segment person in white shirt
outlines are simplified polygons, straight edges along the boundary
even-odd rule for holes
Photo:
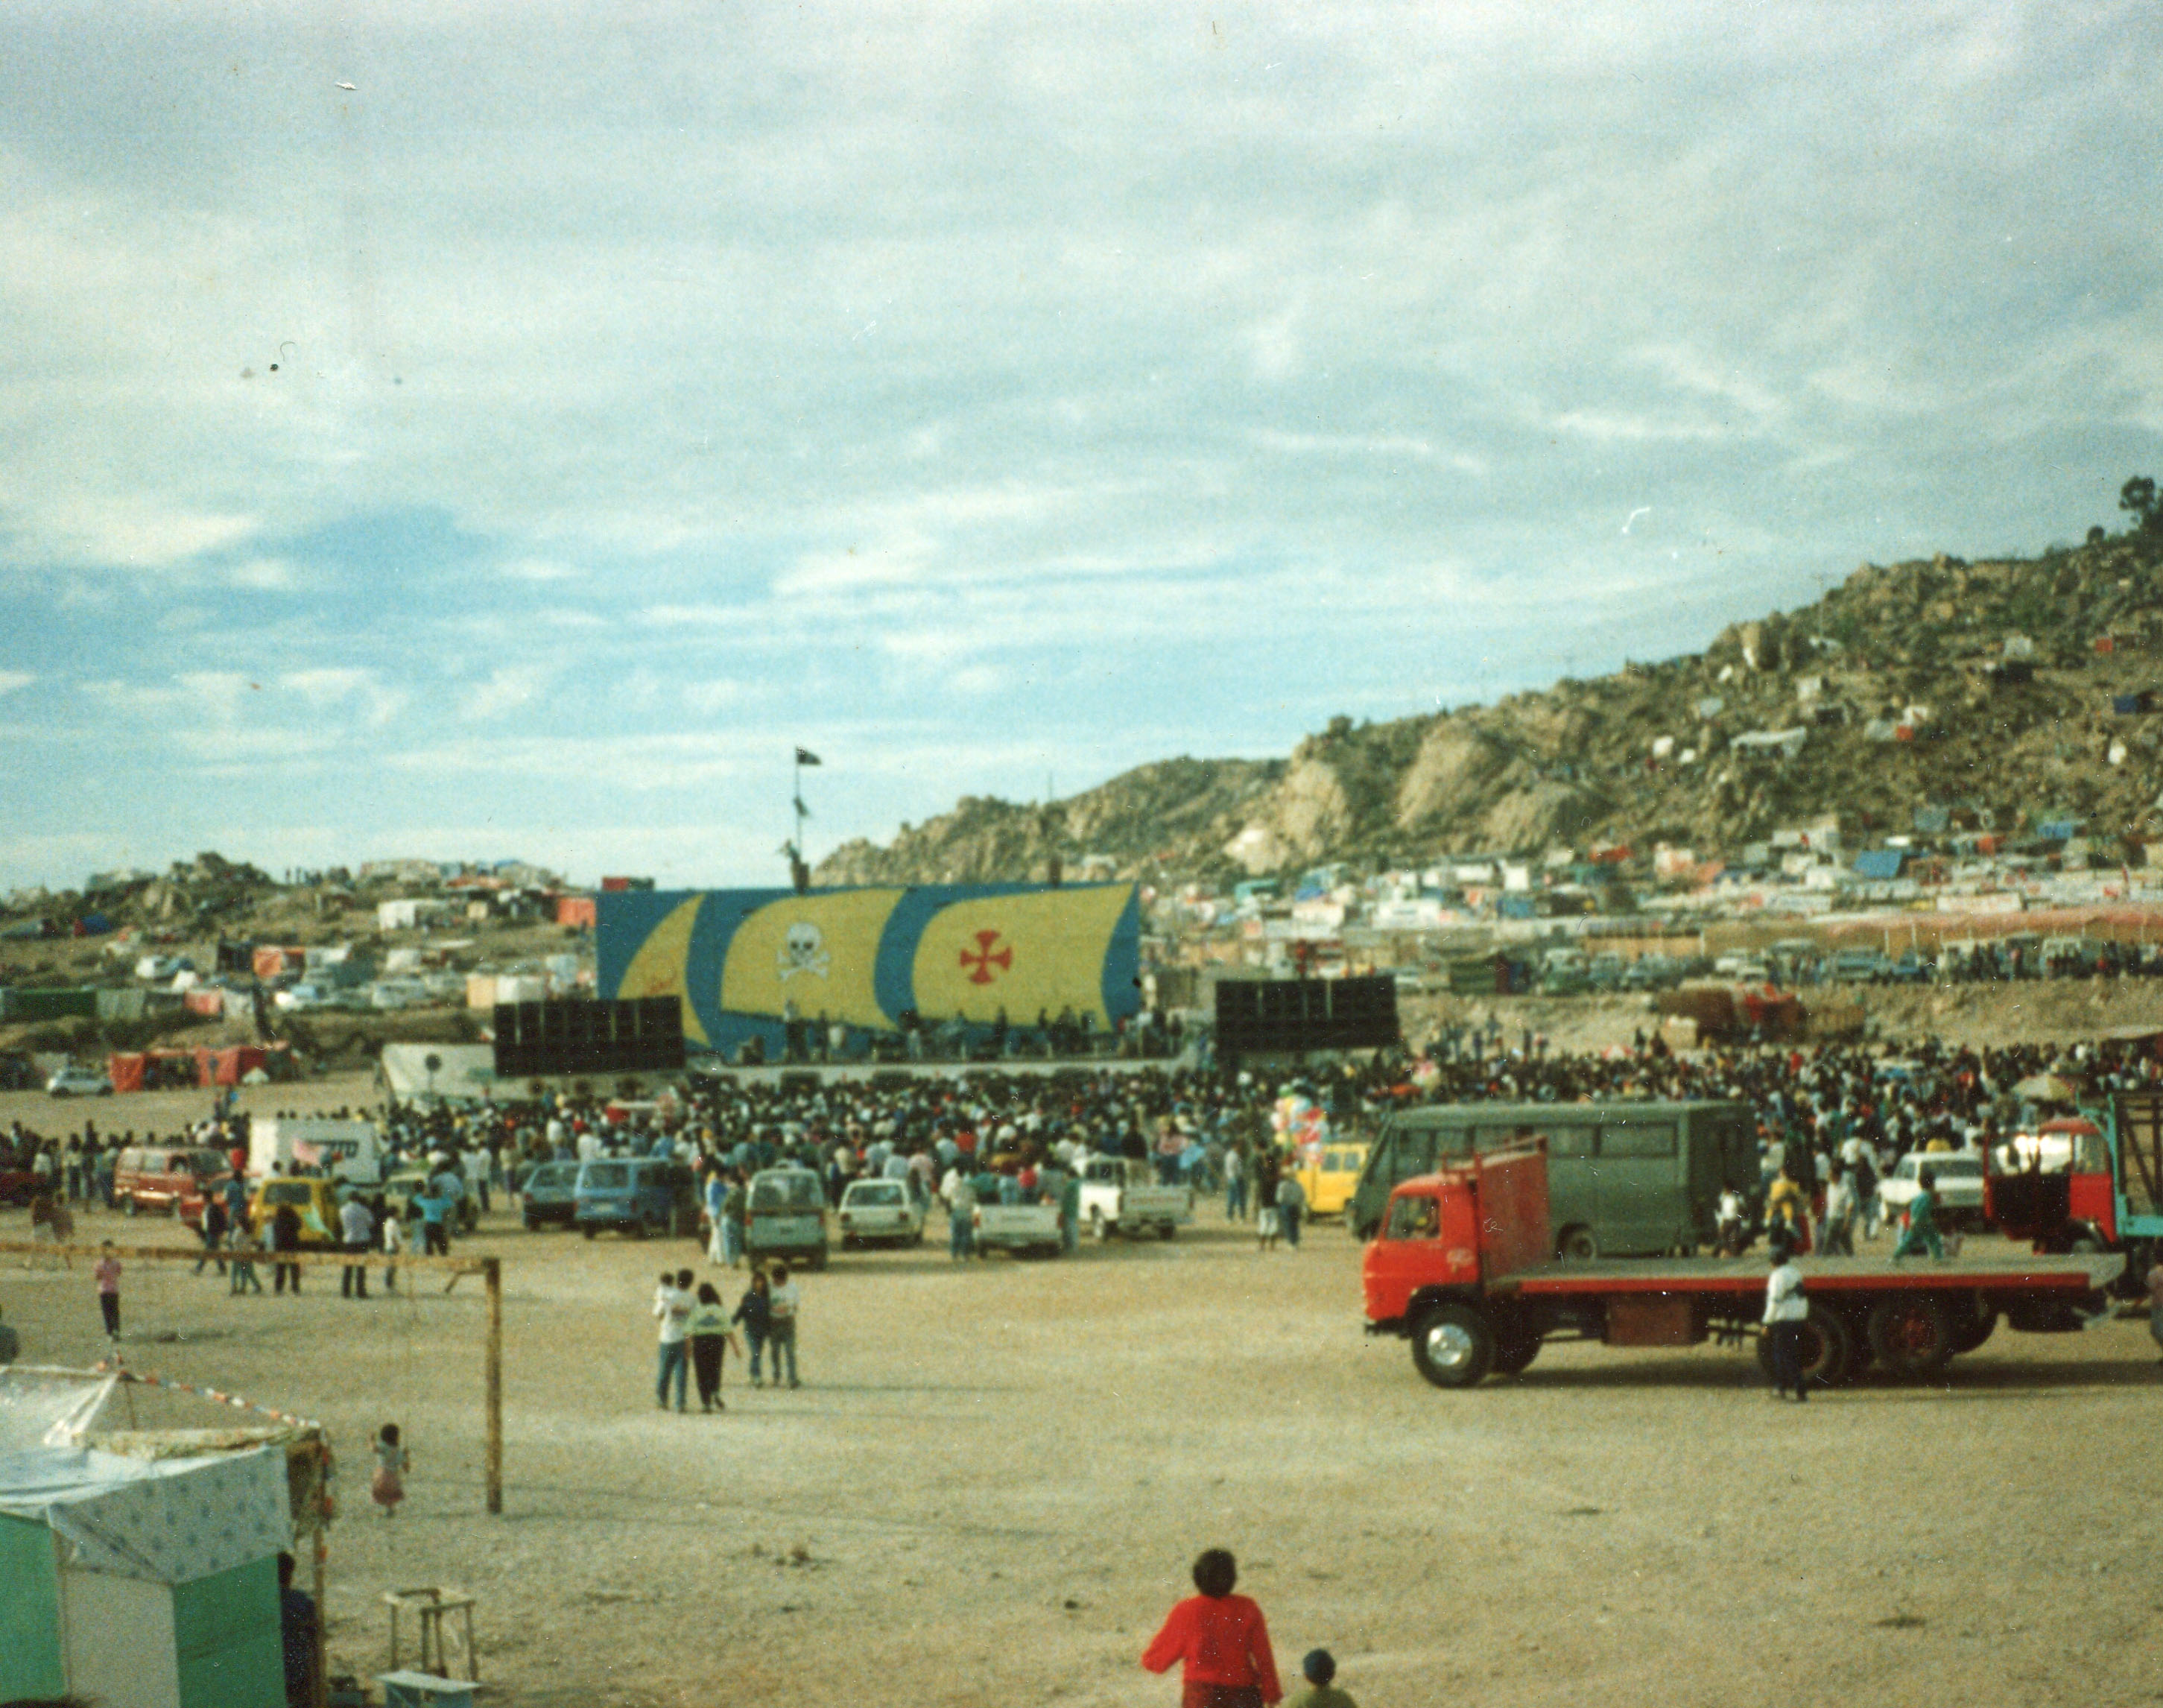
[[[367,1298],[365,1258],[374,1244],[374,1219],[367,1204],[357,1194],[346,1201],[338,1212],[342,1239],[346,1250],[363,1260],[345,1265],[342,1276],[342,1297]]]
[[[665,1274],[653,1299],[652,1315],[659,1320],[657,1402],[663,1410],[668,1408],[668,1390],[673,1374],[677,1411],[685,1412],[689,1370],[687,1344],[690,1320],[698,1302],[692,1290],[694,1271],[687,1269],[678,1271],[672,1281]]]
[[[787,1365],[787,1385],[791,1390],[799,1386],[797,1364],[797,1327],[802,1297],[800,1287],[791,1278],[785,1265],[778,1263],[772,1266],[769,1304],[768,1343],[772,1351],[774,1376],[779,1381],[784,1354]]]
[[[1807,1402],[1807,1386],[1801,1364],[1801,1334],[1808,1313],[1802,1271],[1794,1260],[1788,1240],[1776,1238],[1770,1252],[1773,1266],[1768,1280],[1762,1327],[1772,1340],[1772,1360],[1777,1395],[1783,1398],[1791,1392],[1798,1402]]]

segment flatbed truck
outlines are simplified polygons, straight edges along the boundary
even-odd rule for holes
[[[1769,1360],[1770,1338],[1759,1334],[1768,1273],[1764,1259],[1697,1257],[1562,1262],[1553,1260],[1543,1141],[1466,1157],[1395,1187],[1379,1235],[1364,1250],[1363,1279],[1367,1333],[1407,1339],[1418,1373],[1438,1387],[1472,1388],[1490,1375],[1521,1373],[1548,1340],[1579,1339],[1618,1347],[1673,1347],[1757,1339],[1761,1361]],[[2007,1255],[1998,1246],[1990,1255],[1936,1259],[1817,1258],[1801,1260],[1809,1314],[1800,1346],[1805,1377],[1820,1387],[1841,1384],[1873,1362],[1897,1378],[1925,1378],[1987,1340],[2001,1319],[2015,1330],[2065,1333],[2101,1314],[2124,1258],[2112,1253]]]

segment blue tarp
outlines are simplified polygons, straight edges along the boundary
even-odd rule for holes
[[[1899,878],[1905,854],[1900,850],[1876,850],[1860,852],[1856,857],[1853,869],[1858,877],[1872,880],[1889,880]]]

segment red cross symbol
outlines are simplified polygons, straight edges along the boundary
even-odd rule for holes
[[[974,967],[969,976],[971,982],[982,986],[992,982],[996,976],[991,969],[995,965],[1003,971],[1011,970],[1013,956],[1011,946],[993,950],[992,946],[1000,940],[1001,933],[995,930],[984,930],[974,934],[977,947],[974,952],[964,949],[959,954],[959,965],[965,968]]]

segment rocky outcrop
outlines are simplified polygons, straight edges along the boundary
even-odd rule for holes
[[[1911,828],[1919,807],[1959,808],[2007,831],[2049,818],[2077,818],[2103,841],[2145,836],[2163,781],[2163,713],[2120,714],[2113,699],[2163,686],[2163,537],[2142,532],[2021,559],[1968,563],[1951,557],[1858,570],[1815,605],[1731,626],[1703,652],[1446,714],[1360,726],[1340,717],[1281,763],[1182,759],[1142,768],[1074,799],[1039,808],[973,799],[882,848],[851,843],[819,867],[821,883],[1041,878],[1055,853],[1070,875],[1223,878],[1300,869],[1327,861],[1406,863],[1452,851],[1536,852],[1558,844],[1685,842],[1704,856],[1736,850],[1788,822],[1833,817],[1856,836]],[[1800,729],[1789,752],[1752,738]]]

